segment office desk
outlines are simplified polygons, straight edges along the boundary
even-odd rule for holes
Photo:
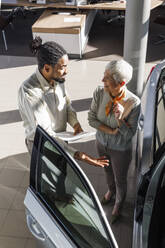
[[[14,6],[24,6],[41,7],[50,8],[54,8],[77,9],[94,9],[113,10],[125,10],[126,8],[126,3],[121,3],[120,1],[106,2],[99,3],[93,4],[83,5],[77,6],[71,5],[73,6],[67,5],[66,6],[65,1],[59,0],[55,1],[51,0],[47,0],[47,3],[45,4],[41,4],[31,3],[30,4],[28,0],[1,0],[1,5]],[[153,9],[157,7],[163,3],[165,1],[161,0],[151,0],[151,9]]]
[[[55,13],[54,9],[46,9],[38,19],[32,26],[32,31],[33,37],[40,36],[42,39],[43,43],[49,41],[54,41],[58,43],[63,46],[69,55],[73,58],[81,58],[86,46],[88,40],[88,36],[96,14],[98,10],[83,10],[83,14],[77,11],[74,15],[68,15],[68,13],[62,12],[61,14]]]

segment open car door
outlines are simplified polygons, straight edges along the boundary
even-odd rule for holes
[[[30,172],[30,184],[25,197],[24,203],[26,207],[26,212],[27,224],[30,230],[37,240],[38,247],[51,248],[69,248],[73,247],[88,248],[116,248],[118,247],[112,232],[98,198],[91,184],[84,173],[74,159],[65,151],[61,147],[56,140],[50,137],[41,127],[37,127],[33,148]]]

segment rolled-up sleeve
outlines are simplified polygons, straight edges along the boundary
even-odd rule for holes
[[[67,108],[67,121],[73,128],[77,122],[78,123],[77,115],[75,110],[73,108],[71,104],[71,102],[68,96],[66,96]]]
[[[97,88],[94,92],[92,101],[89,112],[88,113],[88,121],[90,126],[94,128],[98,129],[98,128],[101,124],[101,123],[97,118],[98,105],[99,101],[99,93]]]
[[[57,138],[55,133],[54,132],[54,136],[53,136],[65,151],[67,151],[73,158],[74,156],[74,154],[78,151],[76,149],[69,145],[58,137]]]

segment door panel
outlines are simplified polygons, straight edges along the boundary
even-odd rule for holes
[[[29,188],[27,191],[25,198],[24,203],[26,207],[26,214],[27,222],[29,229],[35,237],[39,248],[56,248],[56,247],[60,248],[67,247],[65,248],[77,247],[69,240],[67,240],[64,234],[61,230],[57,223],[56,223],[54,219],[52,219],[49,213],[39,200],[35,195],[33,191]]]
[[[64,233],[63,239],[68,239],[68,242],[72,241],[71,247],[94,248],[92,247],[99,248],[118,247],[99,201],[90,183],[83,172],[71,156],[69,155],[50,137],[39,127],[36,134],[36,138],[41,148],[34,149],[38,153],[35,157],[33,152],[34,161],[31,162],[31,170],[36,173],[35,177],[31,174],[32,179],[30,180],[32,183],[30,198],[34,198],[35,194],[35,201],[38,206],[37,201],[39,202],[40,208],[45,207],[41,212],[46,212],[50,214],[45,218],[50,218],[53,223]],[[32,216],[36,218],[36,213],[27,202],[25,197],[25,204]],[[49,232],[43,222],[42,225],[39,217],[39,215],[37,221],[47,235],[49,238],[50,236]],[[57,247],[61,247],[54,237],[50,238]],[[63,245],[62,247],[68,247],[70,246]]]

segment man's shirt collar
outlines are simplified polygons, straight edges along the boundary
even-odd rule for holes
[[[36,75],[38,80],[39,80],[41,87],[43,90],[44,91],[46,91],[50,88],[55,88],[51,86],[41,73],[38,68],[37,66],[36,71]],[[56,82],[55,82],[54,86],[58,83]]]

